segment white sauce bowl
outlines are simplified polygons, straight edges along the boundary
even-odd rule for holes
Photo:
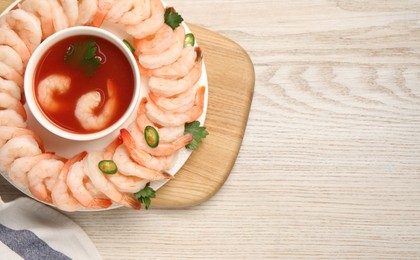
[[[123,42],[123,41],[113,34],[105,30],[99,28],[83,26],[79,26],[62,30],[52,35],[42,42],[33,53],[27,65],[24,80],[24,92],[28,107],[35,118],[40,124],[50,132],[56,135],[66,139],[78,141],[86,141],[99,139],[117,130],[130,116],[136,108],[140,95],[140,75],[136,60],[129,49]],[[57,126],[48,119],[41,110],[36,100],[36,96],[34,82],[34,78],[38,64],[48,50],[54,45],[60,41],[67,38],[80,35],[89,35],[98,37],[107,40],[119,48],[125,56],[130,64],[134,77],[134,92],[130,103],[127,109],[124,113],[122,117],[118,119],[115,123],[104,129],[93,133],[81,134],[71,132]]]

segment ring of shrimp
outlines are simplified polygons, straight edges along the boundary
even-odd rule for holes
[[[161,0],[127,0],[121,1],[107,0],[46,0],[22,0],[17,9],[9,12],[0,22],[0,84],[0,170],[8,170],[10,176],[18,186],[28,188],[34,196],[42,201],[55,204],[58,208],[68,211],[78,210],[83,207],[90,208],[106,208],[112,205],[112,200],[122,205],[140,210],[140,203],[131,195],[146,186],[146,182],[174,178],[165,171],[174,160],[176,152],[193,140],[192,134],[183,135],[184,123],[196,119],[202,114],[204,99],[204,88],[199,88],[194,99],[195,85],[201,75],[202,51],[197,47],[183,47],[185,32],[183,24],[174,30],[164,23],[163,15],[165,11]],[[87,25],[100,26],[104,20],[117,24],[121,24],[128,34],[134,36],[134,44],[137,48],[136,55],[138,59],[140,71],[149,76],[150,102],[142,102],[136,119],[127,129],[121,129],[119,137],[106,148],[104,152],[81,153],[68,160],[44,151],[41,141],[34,132],[26,128],[26,113],[21,102],[23,87],[23,76],[26,65],[32,53],[43,40],[57,31],[76,25]],[[71,80],[65,76],[60,75],[55,78],[45,78],[38,90],[39,101],[44,108],[51,111],[57,110],[53,96],[68,91]],[[150,149],[142,138],[145,124],[155,126],[162,135],[160,147]],[[101,158],[116,160],[121,166],[121,171],[111,176],[102,176],[96,165]],[[108,79],[108,102],[105,114],[109,114],[116,105],[113,98],[117,90]],[[103,118],[89,118],[96,126],[104,122]],[[175,120],[167,120],[170,116],[175,116]],[[97,103],[93,102],[89,109]]]

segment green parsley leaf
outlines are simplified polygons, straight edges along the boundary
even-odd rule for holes
[[[65,63],[71,67],[75,68],[85,73],[90,77],[95,73],[99,66],[101,62],[100,58],[96,56],[97,49],[97,45],[95,41],[90,40],[86,42],[80,42],[73,44],[69,46],[64,57]]]
[[[101,60],[97,57],[93,57],[95,58],[89,59],[84,61],[84,67],[88,76],[91,77],[95,73],[99,66],[101,62]]]
[[[170,26],[173,30],[179,26],[183,21],[183,20],[182,16],[177,13],[173,7],[167,7],[165,11],[164,18],[166,24]]]
[[[143,199],[143,203],[145,206],[146,211],[148,209],[149,209],[151,203],[151,199],[148,197],[144,197]]]
[[[194,121],[194,122],[185,124],[185,129],[184,134],[193,134],[194,139],[193,140],[191,143],[186,146],[186,148],[193,150],[197,149],[199,144],[201,143],[203,138],[204,138],[209,134],[205,127],[204,126],[200,126],[200,122],[198,121]]]
[[[151,198],[155,198],[156,196],[155,190],[154,189],[150,187],[150,182],[146,184],[146,185],[143,189],[136,193],[133,194],[140,203],[145,205],[146,211],[150,206],[151,202]]]
[[[90,59],[94,58],[97,50],[96,43],[93,41],[89,41],[86,45],[86,53],[84,59],[86,61],[90,60]]]

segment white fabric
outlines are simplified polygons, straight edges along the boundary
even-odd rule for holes
[[[27,198],[20,198],[12,202],[6,203],[2,202],[0,197],[0,258],[6,257],[6,259],[23,259],[21,257],[28,259],[38,259],[44,253],[40,251],[44,251],[57,251],[57,254],[66,256],[71,259],[102,259],[99,254],[96,248],[86,234],[80,227],[67,217],[55,210],[31,199]],[[34,239],[37,246],[35,251],[33,244],[29,243],[28,249],[19,247],[21,245],[26,245],[24,240]],[[19,250],[16,250],[16,245],[18,245]]]

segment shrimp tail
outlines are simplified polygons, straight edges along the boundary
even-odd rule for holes
[[[136,210],[140,210],[141,208],[141,203],[135,198],[134,197],[127,194],[124,194],[122,200],[118,203],[120,203],[128,207]]]
[[[111,160],[118,146],[122,144],[122,140],[120,136],[120,135],[112,141],[105,149],[104,154],[104,159],[109,160]]]
[[[123,143],[130,155],[136,162],[142,164],[140,165],[144,165],[147,160],[150,160],[151,156],[151,155],[146,152],[143,151],[136,148],[136,145],[134,140],[128,130],[124,128],[120,130],[120,135],[123,141]]]
[[[112,201],[110,199],[106,198],[96,198],[90,202],[87,206],[89,208],[107,208],[111,206],[112,205]]]
[[[149,100],[145,97],[143,97],[140,102],[140,103],[137,114],[138,117],[146,113],[146,105],[148,101]]]
[[[89,25],[90,26],[96,27],[99,28],[102,24],[104,21],[107,14],[108,13],[98,11],[95,15],[92,21]]]
[[[42,188],[39,184],[37,187],[31,186],[29,186],[29,189],[33,196],[38,199],[45,202],[50,203],[54,202],[52,200],[52,199],[51,195],[49,193],[46,188]]]
[[[186,134],[177,140],[173,143],[175,148],[176,149],[181,148],[189,144],[193,141],[194,137],[193,134]]]
[[[62,171],[61,174],[63,174],[62,178],[65,179],[67,178],[67,174],[69,170],[69,169],[72,165],[78,161],[82,160],[87,154],[87,152],[85,151],[83,151],[78,154],[77,154],[68,160],[67,161],[64,166]]]
[[[64,165],[59,175],[59,178],[65,182],[66,179],[71,166],[78,161],[82,160],[87,154],[87,152],[85,151],[83,151],[64,162]],[[58,184],[59,183],[55,184],[58,185]]]
[[[197,54],[196,61],[201,61],[203,56],[202,53],[202,52],[201,48],[197,46],[198,47],[194,47],[196,48],[194,49]]]
[[[192,122],[198,119],[202,113],[203,111],[204,105],[205,91],[205,87],[203,86],[197,90],[195,98],[195,105],[192,111],[192,114],[189,121],[187,122]]]

